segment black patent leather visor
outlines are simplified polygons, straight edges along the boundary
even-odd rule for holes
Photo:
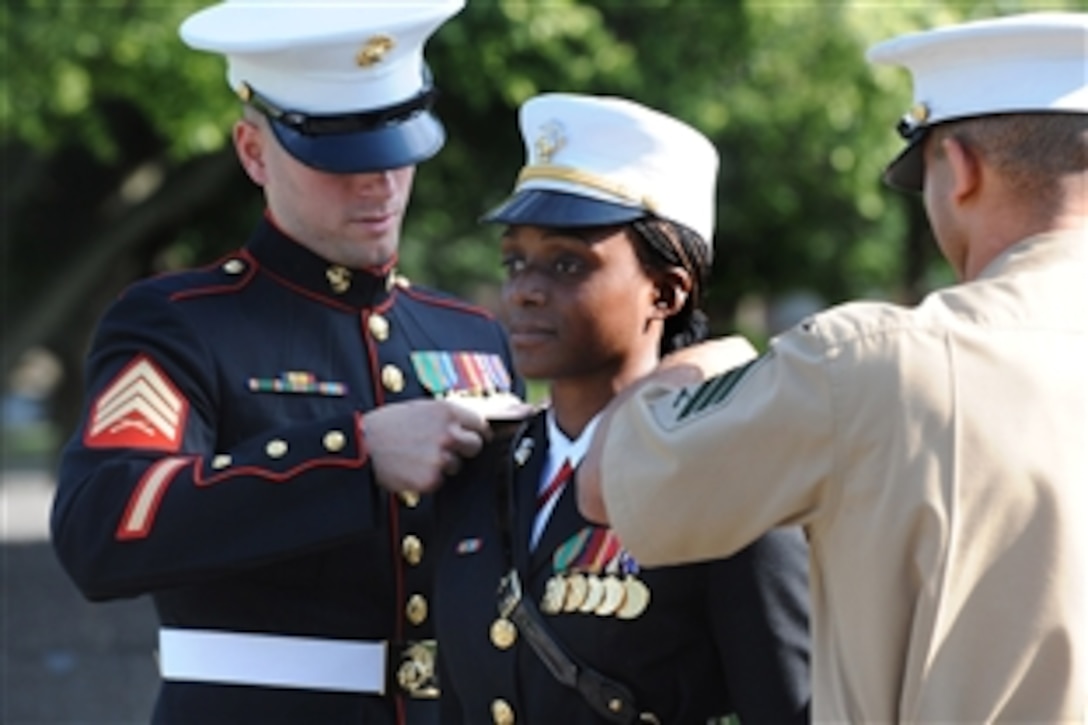
[[[915,121],[908,114],[898,122],[897,132],[909,143],[887,167],[882,177],[885,184],[899,191],[920,193],[923,189],[924,173],[923,142],[930,128]]]
[[[445,143],[445,129],[431,111],[436,92],[431,86],[408,101],[388,107],[366,112],[337,115],[314,115],[283,109],[249,88],[247,103],[266,116],[280,144],[296,159],[307,166],[330,173],[359,173],[384,171],[413,165],[433,157]]]
[[[924,174],[924,163],[922,151],[922,133],[916,140],[912,140],[909,144],[886,168],[882,178],[885,184],[894,189],[901,191],[919,193],[923,190]]]
[[[504,202],[481,217],[481,222],[568,228],[603,226],[627,223],[651,215],[646,209],[604,201],[570,193],[540,189],[527,189],[516,193]]]

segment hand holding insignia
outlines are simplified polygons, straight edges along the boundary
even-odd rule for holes
[[[380,407],[364,415],[360,423],[365,445],[371,459],[376,481],[386,489],[395,492],[407,491],[421,493],[431,492],[441,484],[445,476],[454,475],[460,470],[463,459],[477,455],[492,432],[487,421],[479,412],[442,400],[415,400]]]

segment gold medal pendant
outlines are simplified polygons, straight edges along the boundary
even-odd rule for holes
[[[587,574],[585,578],[587,583],[587,593],[585,599],[578,609],[580,612],[587,613],[593,612],[600,604],[603,600],[605,592],[603,583],[601,579],[595,575],[591,574]]]
[[[625,619],[635,619],[643,613],[648,605],[650,597],[650,589],[636,577],[628,575],[623,582],[626,596],[623,604],[615,613],[618,618]]]
[[[573,573],[567,579],[567,591],[563,607],[563,612],[573,612],[577,610],[584,601],[587,595],[588,589],[588,585],[585,576],[579,573]]]
[[[568,588],[567,581],[562,574],[555,574],[547,581],[544,594],[541,601],[541,610],[547,614],[557,614],[563,610],[565,600]]]
[[[604,591],[603,599],[593,611],[599,616],[609,616],[615,614],[624,603],[626,596],[626,590],[623,584],[616,576],[609,574],[603,580],[602,586]]]
[[[497,649],[504,650],[509,649],[514,643],[517,637],[517,628],[512,622],[504,617],[500,617],[493,622],[490,628],[490,638],[493,644]]]

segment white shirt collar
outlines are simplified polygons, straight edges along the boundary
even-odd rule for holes
[[[550,408],[546,414],[546,425],[549,444],[549,459],[542,480],[542,486],[552,479],[561,466],[564,460],[569,460],[572,466],[576,467],[585,455],[591,442],[593,433],[599,420],[600,413],[596,414],[585,427],[580,435],[573,441],[560,430],[555,420],[554,411]]]

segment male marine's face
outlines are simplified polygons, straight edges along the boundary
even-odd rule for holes
[[[264,189],[270,213],[277,226],[297,241],[332,262],[355,268],[381,266],[393,259],[398,251],[402,221],[409,203],[415,168],[411,166],[386,171],[349,174],[333,174],[308,167],[293,157],[280,144],[264,117],[248,114],[235,126],[234,139],[239,157],[250,178]]]

